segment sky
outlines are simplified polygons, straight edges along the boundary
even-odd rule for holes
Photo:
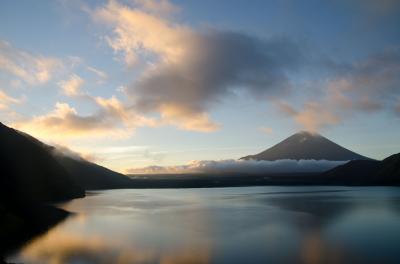
[[[380,159],[400,151],[400,4],[397,0],[347,0],[327,1],[307,0],[303,1],[287,0],[265,1],[223,0],[219,1],[145,0],[81,1],[77,0],[19,1],[4,0],[0,2],[0,121],[49,143],[120,172],[128,172],[144,166],[171,166],[203,160],[235,159],[262,151],[300,130],[317,132],[347,148],[366,156]]]

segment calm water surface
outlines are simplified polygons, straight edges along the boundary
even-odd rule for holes
[[[133,263],[186,263],[331,263],[400,263],[400,188],[375,187],[371,188],[349,187],[246,187],[241,188],[189,189],[139,190],[116,190],[93,192],[86,198],[75,200],[59,206],[65,209],[77,213],[64,222],[29,243],[19,252],[7,260],[11,262],[43,264],[84,263],[114,263],[118,264]]]

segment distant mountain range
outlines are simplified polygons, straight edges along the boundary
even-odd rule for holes
[[[270,161],[286,159],[300,160],[302,159],[307,160],[311,159],[316,160],[346,161],[349,160],[369,160],[371,159],[351,151],[333,142],[319,134],[305,131],[302,131],[291,136],[270,148],[260,153],[243,157],[240,159],[247,160],[263,160]]]

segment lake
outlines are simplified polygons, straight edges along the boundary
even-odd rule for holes
[[[353,263],[400,263],[400,188],[382,187],[288,187],[255,187],[194,189],[136,189],[90,192],[86,198],[74,200],[57,206],[76,213],[43,235],[31,241],[15,255],[9,257],[6,261],[20,263],[56,264],[111,263],[121,264],[130,263],[183,263],[187,264],[202,263]]]

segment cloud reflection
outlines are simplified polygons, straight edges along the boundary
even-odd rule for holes
[[[22,262],[43,264],[91,263],[110,264],[108,263],[122,264],[157,263],[168,264],[174,263],[197,264],[210,263],[208,250],[205,248],[196,248],[186,247],[175,250],[161,252],[157,252],[153,249],[147,248],[141,248],[118,242],[112,238],[108,239],[97,235],[89,235],[72,232],[68,232],[62,229],[52,230],[51,233],[34,241],[25,248],[22,255]]]

